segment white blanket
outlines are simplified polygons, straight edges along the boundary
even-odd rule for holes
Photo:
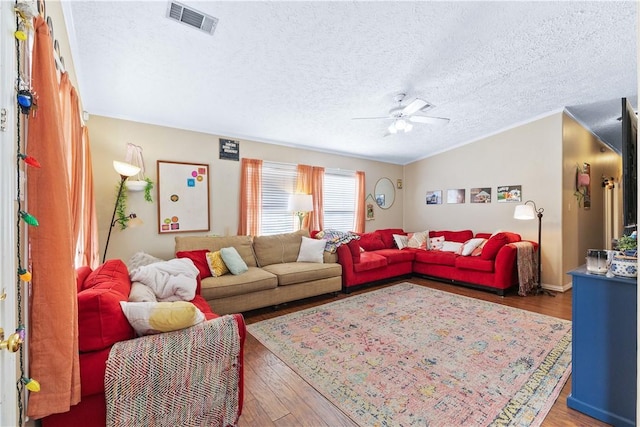
[[[194,298],[197,285],[196,279],[198,274],[198,270],[190,259],[184,258],[176,258],[168,261],[158,262],[144,266],[139,267],[130,272],[130,280],[140,282],[152,289],[156,296],[158,301],[189,301]]]

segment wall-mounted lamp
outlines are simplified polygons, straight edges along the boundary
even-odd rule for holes
[[[312,195],[308,194],[290,194],[288,201],[288,211],[292,211],[299,219],[299,229],[303,228],[302,227],[302,222],[304,217],[309,212],[313,211],[313,204]]]
[[[108,234],[103,255],[102,262],[104,263],[106,259],[106,255],[109,243],[111,232],[115,224],[115,217],[118,205],[118,201],[122,193],[125,181],[131,176],[136,175],[140,171],[139,167],[126,163],[118,161],[113,161],[113,166],[117,173],[120,174],[121,179],[115,203]],[[139,225],[141,222],[134,213],[128,217],[140,221],[135,225]]]
[[[524,220],[533,220],[537,215],[538,221],[538,239],[537,262],[537,278],[536,295],[544,293],[550,296],[555,296],[554,294],[542,287],[541,282],[541,232],[542,220],[544,209],[542,208],[538,208],[532,200],[528,200],[524,204],[515,206],[514,217],[515,219]]]

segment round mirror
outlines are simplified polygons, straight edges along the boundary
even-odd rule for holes
[[[393,205],[395,198],[395,189],[393,184],[390,179],[385,177],[378,180],[375,186],[374,192],[374,196],[377,204],[380,208],[384,209],[388,209]]]

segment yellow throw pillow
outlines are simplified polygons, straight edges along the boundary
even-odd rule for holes
[[[163,302],[125,302],[120,302],[122,309],[130,324],[140,336],[173,331],[186,328],[195,325],[204,321],[206,316],[193,304],[185,301]]]
[[[214,252],[210,252],[206,253],[206,257],[209,268],[213,277],[218,277],[230,272],[223,260],[220,251],[216,251]]]

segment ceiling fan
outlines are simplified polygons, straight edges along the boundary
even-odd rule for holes
[[[363,120],[376,119],[393,120],[388,128],[389,134],[395,134],[399,132],[410,132],[413,128],[413,123],[442,125],[448,123],[450,119],[445,118],[417,115],[415,113],[422,110],[433,107],[433,105],[424,100],[417,98],[405,106],[401,105],[406,95],[403,93],[399,93],[394,98],[398,105],[390,110],[388,116],[384,117],[370,117],[352,118],[355,120]]]

